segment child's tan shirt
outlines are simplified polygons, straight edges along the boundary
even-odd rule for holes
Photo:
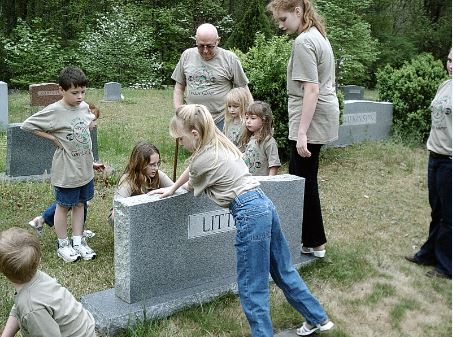
[[[61,100],[48,106],[25,120],[20,128],[29,131],[42,131],[54,135],[63,148],[56,148],[52,162],[52,172],[51,181],[52,185],[65,188],[71,188],[83,186],[94,178],[92,144],[89,128],[89,126],[95,116],[89,111],[89,107],[87,103],[83,102],[77,107],[67,107]],[[52,146],[49,141],[49,146]]]
[[[96,337],[95,330],[95,322],[90,312],[83,308],[81,303],[77,301],[71,293],[54,279],[42,271],[38,271],[31,281],[27,283],[19,290],[15,296],[15,303],[11,311],[10,315],[16,317],[20,326],[22,337],[34,336],[59,337],[71,336],[72,337]]]
[[[214,145],[210,143],[201,150],[201,152],[194,157],[189,167],[189,184],[194,190],[194,195],[198,196],[204,191],[208,197],[221,207],[228,207],[231,202],[238,196],[247,191],[259,186],[261,184],[252,177],[243,159],[241,158],[233,158],[231,154],[220,147],[217,151]]]

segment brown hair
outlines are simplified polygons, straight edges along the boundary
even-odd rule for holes
[[[126,176],[124,179],[119,181],[118,185],[120,185],[126,180],[130,183],[131,191],[132,192],[131,196],[144,194],[151,190],[156,189],[160,187],[160,181],[158,171],[158,169],[155,176],[151,178],[146,175],[146,167],[150,162],[151,155],[158,154],[160,159],[160,153],[156,146],[146,141],[140,141],[133,147],[128,164],[125,169],[124,173]]]
[[[248,108],[245,115],[255,115],[262,120],[262,127],[255,135],[257,142],[260,145],[264,141],[272,137],[273,131],[273,118],[271,109],[269,104],[265,102],[261,101],[254,101]],[[239,140],[239,147],[242,147],[248,144],[253,133],[246,128],[244,128]]]
[[[7,279],[14,283],[21,284],[29,282],[36,273],[41,257],[41,251],[40,244],[36,237],[24,229],[13,227],[0,233],[0,271],[5,275]]]
[[[86,102],[89,104],[89,109],[91,113],[95,115],[96,121],[100,116],[100,109],[93,104],[91,103]]]
[[[268,11],[272,12],[275,19],[278,11],[282,11],[293,12],[297,6],[302,9],[303,14],[301,18],[302,24],[302,32],[304,32],[313,26],[316,27],[323,36],[326,37],[326,32],[325,25],[321,16],[317,13],[314,5],[311,0],[272,0],[266,7]]]

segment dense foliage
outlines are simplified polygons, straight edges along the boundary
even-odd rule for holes
[[[288,60],[291,52],[291,42],[285,37],[272,36],[268,41],[263,34],[258,33],[256,38],[255,45],[245,54],[237,51],[244,69],[250,81],[249,85],[253,96],[255,100],[262,100],[268,102],[271,106],[273,112],[274,122],[274,137],[278,144],[279,148],[283,149],[280,154],[281,157],[285,158],[288,141],[288,121],[287,104],[286,81],[286,72]]]
[[[393,102],[393,130],[395,134],[406,140],[410,140],[413,142],[419,142],[426,139],[430,129],[431,114],[429,108],[430,103],[434,97],[438,87],[442,81],[447,77],[446,72],[442,64],[439,60],[435,60],[431,54],[422,54],[407,62],[400,69],[395,69],[388,65],[383,69],[377,73],[377,80],[380,100]]]

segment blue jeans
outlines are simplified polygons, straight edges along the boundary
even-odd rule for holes
[[[452,172],[452,160],[447,156],[441,156],[434,154],[430,154],[428,165],[428,179],[429,201],[431,208],[431,220],[428,238],[414,257],[419,261],[435,265],[438,271],[451,277],[452,269]]]
[[[272,324],[270,315],[269,290],[269,272],[278,287],[280,287],[289,303],[303,316],[310,325],[320,324],[328,319],[324,310],[317,299],[313,296],[300,276],[293,266],[288,244],[281,229],[279,217],[271,200],[259,189],[254,189],[236,197],[230,205],[230,211],[235,220],[237,232],[235,243],[237,258],[237,281],[241,305],[250,325],[253,337],[268,337],[273,336]]]
[[[54,219],[56,207],[56,203],[53,203],[42,213],[45,223],[49,225],[49,227],[53,227],[54,225]],[[84,223],[86,222],[87,212],[87,202],[84,202]]]

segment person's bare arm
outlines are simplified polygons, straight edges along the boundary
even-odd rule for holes
[[[14,337],[19,330],[20,329],[19,324],[16,317],[14,316],[9,316],[3,331],[2,332],[1,337]]]
[[[173,105],[175,110],[184,104],[184,99],[185,85],[177,82],[175,84],[173,95]]]
[[[299,155],[303,157],[310,157],[311,153],[308,151],[307,144],[307,137],[306,133],[311,123],[316,107],[319,95],[319,84],[312,83],[308,82],[303,82],[304,90],[304,94],[302,108],[302,114],[298,132],[298,138],[296,147]]]
[[[274,166],[270,168],[269,171],[269,176],[273,176],[278,174],[279,167],[278,166]]]

